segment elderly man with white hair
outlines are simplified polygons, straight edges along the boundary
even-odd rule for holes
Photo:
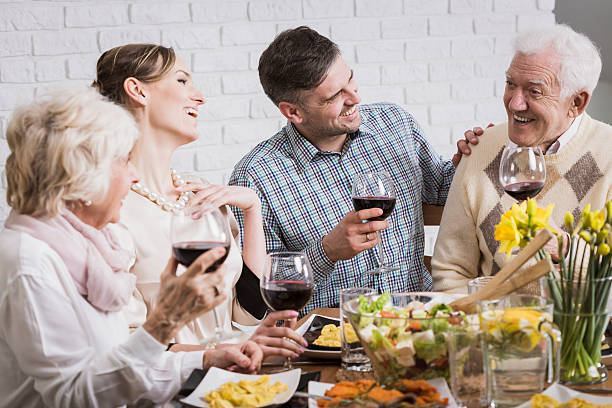
[[[515,41],[515,54],[506,73],[506,84],[503,100],[509,122],[488,129],[478,145],[473,147],[471,158],[462,161],[456,171],[445,207],[432,261],[434,290],[462,292],[466,290],[467,281],[478,276],[494,275],[507,261],[505,254],[498,252],[499,244],[494,237],[495,225],[499,223],[500,217],[516,201],[506,194],[498,179],[499,163],[505,146],[513,143],[520,146],[539,146],[544,153],[547,175],[545,186],[536,197],[539,207],[555,203],[552,219],[558,225],[563,225],[564,214],[569,211],[577,217],[583,207],[590,203],[595,208],[601,208],[612,196],[612,157],[608,147],[612,140],[612,127],[592,118],[585,112],[600,75],[602,63],[597,47],[585,36],[564,25],[555,26],[519,34]]]

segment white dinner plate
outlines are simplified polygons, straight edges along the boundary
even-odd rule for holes
[[[612,401],[612,397],[608,396],[597,396],[577,391],[556,383],[547,388],[542,394],[555,398],[559,403],[563,403],[575,398],[580,398],[593,403],[602,404],[610,404]],[[533,408],[529,401],[518,406],[517,408]]]
[[[439,393],[441,398],[448,398],[449,404],[448,402],[447,408],[457,408],[457,405],[446,382],[443,378],[434,378],[436,379],[427,380],[428,383],[436,388]],[[334,384],[318,382],[314,381],[310,381],[308,385],[308,393],[315,395],[324,395],[325,391],[331,388]],[[318,406],[315,399],[309,397],[308,408],[318,408]]]
[[[235,382],[247,379],[252,380],[256,380],[262,375],[255,375],[241,374],[213,367],[211,367],[196,389],[188,396],[179,401],[189,405],[197,407],[208,408],[209,406],[204,399],[205,394],[212,390],[220,388],[224,384],[230,381]],[[301,372],[300,368],[275,374],[269,374],[271,384],[278,382],[287,384],[287,389],[281,393],[277,394],[272,404],[282,404],[289,400],[296,390],[299,383]]]

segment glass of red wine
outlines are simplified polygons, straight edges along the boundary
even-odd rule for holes
[[[312,295],[314,286],[311,266],[305,254],[301,252],[276,252],[270,254],[267,258],[265,267],[260,282],[260,291],[265,302],[273,311],[289,310],[300,311],[309,301]],[[284,369],[291,369],[292,367],[290,358],[287,358]]]
[[[226,259],[230,249],[232,236],[229,230],[228,222],[218,208],[205,205],[197,205],[172,212],[170,235],[172,245],[172,251],[175,258],[181,265],[188,267],[203,253],[213,248],[220,247],[226,248],[225,254],[208,268],[205,273],[214,272],[221,266]],[[212,348],[218,341],[231,337],[220,324],[220,319],[215,308],[213,312],[216,326],[214,335],[204,339],[203,343]]]
[[[356,211],[372,208],[379,208],[383,210],[382,215],[366,220],[369,221],[375,221],[385,220],[392,212],[396,203],[396,197],[394,183],[388,172],[369,172],[357,174],[353,179],[352,192],[352,200]],[[377,274],[390,272],[400,269],[386,262],[384,252],[383,244],[380,231],[376,231],[377,236],[379,253],[379,266],[373,270],[366,272]]]
[[[546,178],[546,168],[543,154],[539,147],[518,146],[515,145],[511,146],[506,146],[503,152],[499,168],[499,180],[506,193],[518,201],[522,201],[534,197],[541,191],[544,186]]]

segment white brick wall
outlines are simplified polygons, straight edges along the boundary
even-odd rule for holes
[[[193,70],[195,80],[208,99],[200,117],[200,140],[179,150],[174,159],[175,165],[185,171],[197,172],[214,182],[226,182],[233,165],[256,143],[272,135],[284,122],[276,108],[265,96],[259,84],[256,68],[261,52],[277,33],[287,28],[308,25],[337,42],[354,71],[365,103],[383,101],[399,103],[415,115],[440,153],[448,157],[454,152],[454,142],[468,127],[504,120],[504,112],[500,101],[504,82],[503,74],[511,56],[510,41],[514,33],[533,25],[553,24],[555,0],[164,0],[72,1],[0,0],[0,134],[3,138],[12,109],[48,89],[70,84],[83,86],[93,80],[96,60],[103,50],[128,42],[154,42],[172,46]],[[0,219],[6,215],[4,180],[0,189]],[[8,153],[6,142],[0,139],[0,169]]]

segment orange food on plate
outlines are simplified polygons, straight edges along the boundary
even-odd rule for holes
[[[401,397],[405,394],[397,390],[393,389],[387,390],[380,387],[373,387],[367,394],[367,398],[380,402],[387,402]]]
[[[372,404],[376,405],[398,399],[402,397],[406,394],[410,394],[416,397],[416,406],[434,403],[444,405],[448,405],[448,398],[441,399],[439,393],[435,387],[423,380],[403,380],[399,381],[389,388],[382,388],[378,384],[371,380],[360,380],[358,381],[345,381],[339,382],[325,392],[325,395],[332,398],[331,400],[324,400],[320,399],[316,401],[320,408],[335,407],[339,406],[346,407],[352,407],[355,403],[346,405],[348,401],[353,400],[357,398],[361,401],[358,405],[367,407]],[[400,406],[412,406],[407,401],[403,401]]]

